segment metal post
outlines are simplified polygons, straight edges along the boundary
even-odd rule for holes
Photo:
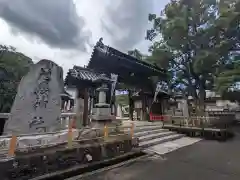
[[[105,139],[108,138],[108,126],[106,124],[104,127],[104,137]]]
[[[73,142],[72,144],[73,139],[72,126],[72,121],[70,118],[69,122],[68,133],[68,148],[72,149],[71,148],[73,147]]]
[[[134,135],[134,123],[131,123],[131,136],[133,139]]]
[[[17,136],[13,135],[12,136],[10,142],[8,153],[8,157],[9,156],[11,157],[15,155],[15,153],[17,142]]]

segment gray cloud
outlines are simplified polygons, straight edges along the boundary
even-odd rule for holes
[[[77,49],[85,51],[86,44],[89,44],[89,33],[84,31],[85,23],[83,18],[78,16],[76,12],[76,8],[72,0],[8,0],[0,0],[0,17],[10,24],[14,27],[14,31],[19,30],[20,33],[25,33],[34,37],[38,37],[47,44],[53,47],[57,47],[69,49]]]
[[[153,11],[153,0],[114,0],[114,5],[116,2],[116,9],[112,4],[107,7],[106,12],[106,19],[102,20],[102,27],[111,37],[112,42],[113,40],[113,45],[120,49],[124,51],[133,49],[132,48],[144,39],[145,35],[148,25],[148,14]]]

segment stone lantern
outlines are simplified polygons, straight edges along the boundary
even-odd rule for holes
[[[111,109],[110,104],[107,103],[107,93],[109,90],[108,85],[112,83],[112,80],[105,76],[107,75],[103,74],[94,82],[98,85],[98,88],[96,90],[98,93],[98,101],[95,105],[95,108],[93,108],[93,114],[91,117],[91,126],[93,127],[97,127],[101,128],[105,126],[106,125],[111,125],[113,120],[117,118],[111,114]]]

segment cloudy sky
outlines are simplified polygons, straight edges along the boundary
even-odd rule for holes
[[[12,45],[22,52],[29,56],[36,62],[44,58],[52,60],[63,67],[65,72],[74,65],[78,65],[82,66],[88,63],[92,49],[97,40],[102,36],[104,43],[120,50],[125,51],[137,48],[144,52],[147,52],[148,42],[144,39],[146,30],[149,26],[147,19],[150,12],[159,13],[170,0],[0,0],[0,44]]]

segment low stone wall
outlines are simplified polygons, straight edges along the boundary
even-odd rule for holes
[[[188,126],[207,127],[213,127],[224,128],[229,125],[233,124],[236,119],[235,117],[235,113],[229,112],[208,112],[207,111],[206,116],[192,116],[188,117],[180,116],[166,116],[166,117],[164,121],[165,124],[187,125]]]
[[[207,112],[208,116],[213,120],[211,121],[210,121],[209,125],[211,126],[224,127],[224,126],[233,124],[236,119],[235,117],[235,113],[233,112]]]
[[[125,135],[120,138],[112,137],[107,138],[109,139],[104,139],[88,141],[83,141],[79,142],[75,141],[73,145],[73,148],[67,149],[66,144],[55,147],[42,149],[32,149],[25,153],[21,152],[16,152],[16,157],[13,159],[4,162],[0,162],[0,173],[1,179],[6,180],[4,179],[11,180],[28,179],[39,176],[44,174],[67,169],[73,167],[77,165],[83,165],[89,163],[103,160],[111,158],[122,154],[131,151],[134,146],[134,144],[132,139],[129,135]]]

